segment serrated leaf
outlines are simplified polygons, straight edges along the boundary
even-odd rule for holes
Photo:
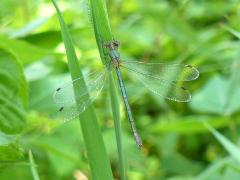
[[[26,82],[23,74],[23,70],[21,66],[14,56],[13,56],[7,52],[0,49],[0,130],[5,133],[9,134],[13,134],[20,133],[26,123],[24,117],[25,113],[23,108],[27,106],[28,98],[28,91]]]

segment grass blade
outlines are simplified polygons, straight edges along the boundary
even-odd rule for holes
[[[120,116],[119,107],[118,97],[116,93],[116,89],[115,87],[114,80],[111,74],[109,74],[109,85],[111,100],[112,111],[113,115],[115,130],[117,144],[118,150],[120,172],[121,178],[123,180],[125,180],[125,175],[124,160],[124,156],[122,144],[121,126]]]
[[[36,166],[32,153],[30,149],[29,151],[29,158],[31,170],[33,177],[34,180],[40,180],[36,167]]]
[[[213,128],[205,121],[203,121],[203,122],[205,126],[214,136],[222,145],[225,149],[232,157],[234,159],[239,163],[240,163],[240,149],[225,137]]]
[[[99,49],[99,51],[102,61],[106,66],[110,59],[106,56],[105,55],[102,45],[103,45],[103,42],[108,42],[114,40],[111,30],[107,12],[106,4],[104,0],[90,0],[91,15],[93,23],[94,30],[97,44]],[[112,75],[112,74],[109,73],[109,85],[111,101],[112,112],[114,121],[116,138],[117,143],[118,153],[120,168],[120,175],[122,180],[125,180],[124,156],[122,145],[122,138],[121,140],[122,135],[121,133],[120,110],[119,101],[117,97],[117,90],[114,83],[114,79]]]
[[[109,160],[107,156],[99,126],[97,122],[96,115],[91,105],[85,112],[81,114],[80,118],[80,122],[82,130],[83,137],[85,142],[89,161],[91,172],[92,179],[97,180],[109,180],[113,178],[110,165]],[[82,75],[77,59],[76,55],[71,38],[65,24],[62,16],[56,2],[53,0],[52,1],[56,9],[61,27],[61,31],[67,55],[68,61],[68,65],[71,75],[72,79],[76,79],[78,77],[82,77]],[[86,83],[77,84],[77,82],[74,86],[75,95],[77,98],[80,88],[86,88]]]

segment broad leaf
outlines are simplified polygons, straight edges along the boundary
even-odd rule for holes
[[[23,64],[27,64],[32,62],[43,58],[51,54],[50,51],[39,48],[26,42],[18,40],[8,38],[8,37],[0,35],[0,48],[2,48],[10,52],[16,56]]]
[[[13,134],[20,133],[23,128],[25,124],[24,114],[24,109],[27,105],[28,97],[28,91],[25,79],[23,74],[23,70],[21,66],[14,56],[13,56],[7,52],[0,49],[0,130],[8,134]]]
[[[220,115],[228,114],[232,114],[236,112],[240,109],[240,105],[239,101],[240,97],[240,84],[236,84],[233,89],[231,85],[231,81],[219,76],[215,76],[201,89],[196,93],[194,95],[190,104],[191,108],[194,110],[198,112],[205,113],[212,113]]]

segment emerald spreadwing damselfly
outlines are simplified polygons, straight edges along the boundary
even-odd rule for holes
[[[88,74],[88,75],[83,78],[78,78],[56,89],[53,96],[54,100],[59,106],[58,112],[63,115],[64,121],[68,121],[77,117],[80,113],[85,111],[88,106],[95,100],[104,86],[105,82],[107,78],[107,74],[111,72],[111,70],[115,69],[122,97],[128,117],[131,127],[132,132],[135,140],[138,147],[142,147],[142,141],[137,131],[131,109],[128,100],[126,91],[122,77],[121,70],[119,69],[124,69],[133,75],[133,77],[137,79],[142,82],[145,87],[155,94],[174,101],[181,102],[188,102],[191,100],[191,96],[188,90],[177,83],[179,81],[191,81],[197,79],[199,75],[199,73],[197,69],[190,65],[176,64],[154,63],[147,63],[136,61],[124,61],[120,59],[120,55],[118,51],[119,45],[119,41],[113,41],[108,43],[104,43],[104,48],[108,49],[108,55],[110,59],[108,66],[101,71]],[[86,88],[82,88],[77,97],[74,96],[74,90],[73,88],[75,83],[81,84],[81,83],[85,82],[87,86]]]

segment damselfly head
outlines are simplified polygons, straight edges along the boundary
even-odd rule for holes
[[[116,50],[117,49],[118,49],[120,45],[120,42],[116,40],[115,41],[114,39],[113,44]]]
[[[120,42],[115,40],[110,42],[104,43],[104,46],[110,50],[117,50],[119,48],[120,44]]]

